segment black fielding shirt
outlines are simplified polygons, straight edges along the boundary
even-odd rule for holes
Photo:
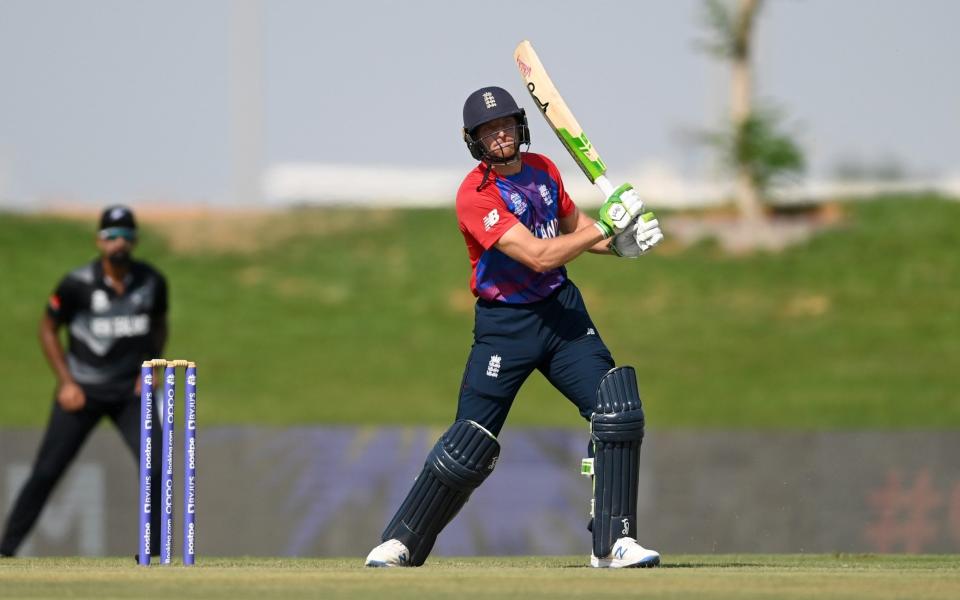
[[[66,325],[69,335],[67,363],[71,375],[87,394],[120,400],[132,394],[143,360],[153,358],[157,323],[166,315],[168,304],[166,279],[147,263],[133,261],[125,281],[125,293],[119,296],[106,281],[100,258],[69,273],[62,279],[48,302],[47,313],[58,324]]]

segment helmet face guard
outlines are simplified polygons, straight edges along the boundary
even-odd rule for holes
[[[477,90],[468,97],[463,107],[463,138],[472,157],[490,164],[507,164],[520,158],[520,145],[530,145],[530,135],[525,111],[519,107],[510,94],[501,87],[489,86]],[[506,158],[492,154],[482,140],[475,135],[478,128],[484,124],[504,117],[513,117],[516,121],[514,141],[516,147],[514,156]]]
[[[519,113],[515,115],[514,136],[515,153],[508,157],[498,156],[490,151],[489,144],[484,143],[483,139],[475,136],[477,129],[484,124],[480,124],[470,131],[463,129],[463,138],[471,155],[475,159],[487,162],[491,164],[504,164],[512,162],[519,158],[521,145],[530,145],[530,134],[524,109],[520,109]]]

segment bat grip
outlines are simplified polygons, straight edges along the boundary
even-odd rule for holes
[[[601,192],[606,200],[608,198],[617,190],[605,175],[599,175],[594,181],[594,183]]]

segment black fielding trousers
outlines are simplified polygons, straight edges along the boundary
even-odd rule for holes
[[[87,395],[85,407],[76,412],[67,412],[54,400],[48,424],[30,474],[19,494],[8,517],[0,548],[0,554],[10,556],[14,555],[37,521],[50,495],[94,428],[105,415],[111,419],[134,458],[135,464],[139,466],[140,440],[140,397],[132,394],[112,397]],[[159,459],[162,428],[155,425],[152,430],[154,457]],[[160,507],[160,485],[152,485],[152,507]],[[153,509],[151,531],[159,532],[161,511]],[[154,535],[151,544],[154,553],[159,553],[159,535]],[[153,460],[154,474],[159,474],[158,460]],[[136,477],[130,479],[130,485],[135,485]],[[131,532],[131,542],[137,535]],[[159,422],[155,413],[153,422]]]

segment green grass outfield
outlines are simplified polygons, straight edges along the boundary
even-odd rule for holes
[[[955,370],[960,361],[960,261],[957,244],[960,202],[934,197],[910,197],[848,204],[843,224],[781,254],[725,255],[709,244],[683,249],[670,244],[636,261],[587,255],[570,267],[603,337],[620,363],[637,366],[650,427],[851,428],[955,428],[960,426],[960,401]],[[168,274],[172,291],[172,334],[169,357],[195,359],[200,365],[200,424],[447,424],[453,418],[458,387],[471,340],[472,308],[466,252],[452,210],[303,210],[249,217],[225,215],[146,221],[140,254]],[[46,420],[53,381],[36,342],[36,326],[47,296],[65,270],[93,257],[93,216],[83,221],[0,213],[0,379],[3,383],[0,426],[38,426]],[[509,425],[583,426],[575,410],[535,373],[515,403]],[[663,224],[670,236],[670,215]]]
[[[582,557],[523,557],[432,560],[420,569],[364,569],[358,559],[202,559],[196,567],[140,568],[130,559],[21,559],[0,561],[0,597],[5,598],[276,598],[385,598],[426,600],[432,598],[631,598],[789,599],[812,598],[819,600],[866,598],[872,599],[953,600],[960,597],[960,557],[953,555],[930,556],[874,555],[681,555],[669,557],[660,569],[611,571],[586,568]]]

